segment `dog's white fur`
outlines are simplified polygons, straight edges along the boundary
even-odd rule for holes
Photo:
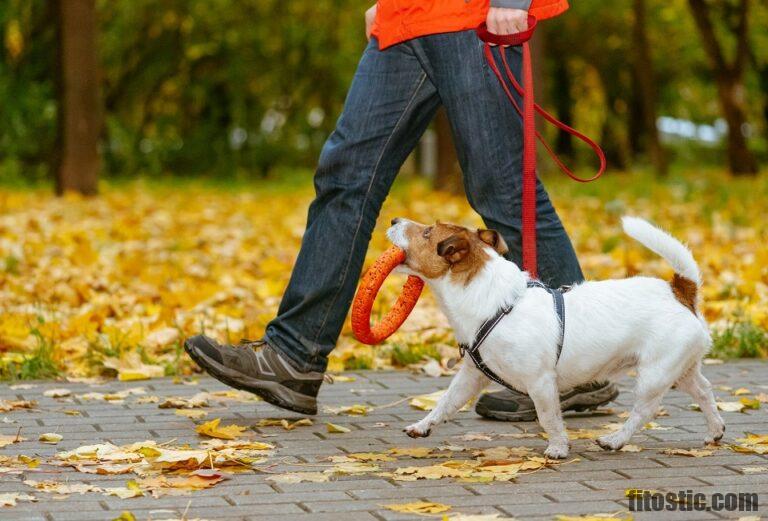
[[[635,431],[653,418],[665,393],[674,385],[691,396],[704,413],[708,426],[707,443],[717,442],[724,434],[724,422],[718,412],[710,384],[701,372],[701,360],[710,348],[711,340],[705,321],[677,300],[668,282],[655,278],[643,277],[582,283],[565,293],[565,338],[561,358],[555,360],[560,327],[550,294],[540,288],[526,288],[528,274],[487,246],[488,261],[466,286],[453,281],[450,270],[438,279],[426,280],[453,328],[458,342],[470,344],[481,324],[505,304],[514,304],[513,310],[492,332],[481,348],[483,358],[491,369],[514,387],[529,394],[534,403],[539,421],[549,440],[545,455],[562,459],[568,455],[569,444],[559,405],[559,392],[590,382],[615,379],[631,369],[636,369],[635,404],[622,428],[597,440],[604,449],[618,450],[627,443]],[[446,420],[484,388],[490,381],[469,360],[465,360],[446,393],[424,419],[406,428],[411,437],[427,437],[434,426]],[[680,275],[700,285],[699,269],[690,251],[673,237],[639,218],[624,217],[623,226],[626,233],[668,261]],[[406,227],[419,224],[399,219],[387,232],[392,242],[409,253]],[[405,272],[422,275],[404,267]]]

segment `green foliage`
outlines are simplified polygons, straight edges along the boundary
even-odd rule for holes
[[[47,379],[54,378],[59,375],[59,370],[53,356],[54,346],[53,342],[43,336],[38,329],[33,329],[32,333],[36,339],[37,345],[31,353],[25,354],[18,354],[8,355],[0,359],[0,380],[14,380]]]
[[[750,321],[745,321],[730,324],[723,330],[713,334],[713,345],[711,355],[720,358],[760,358],[768,356],[768,331],[761,328]]]
[[[192,176],[212,175],[229,180],[283,174],[277,167],[311,167],[335,122],[365,42],[363,12],[374,0],[308,0],[288,2],[275,0],[135,0],[118,2],[98,0],[99,46],[103,81],[101,91],[104,110],[102,149],[106,175]],[[631,1],[608,7],[603,0],[580,0],[563,16],[543,24],[545,103],[552,108],[564,100],[571,105],[576,126],[601,139],[609,151],[615,169],[635,153],[637,82],[630,65],[633,53]],[[0,176],[4,184],[27,185],[48,177],[48,165],[56,153],[57,117],[56,90],[56,2],[45,0],[7,0],[0,3]],[[659,114],[707,124],[721,117],[714,84],[686,0],[647,0],[649,32],[659,97]],[[752,128],[750,145],[762,155],[768,151],[768,35],[768,5],[751,2],[750,56],[746,80],[748,115]],[[683,160],[723,162],[722,148],[674,143],[672,156]],[[723,28],[733,20],[733,1],[711,3],[729,57],[733,46]],[[554,67],[565,67],[571,83],[565,87],[555,80]]]
[[[424,361],[425,358],[431,358],[440,361],[440,354],[437,348],[434,344],[428,344],[406,345],[397,344],[393,346],[391,354],[391,362],[394,367],[404,367]]]

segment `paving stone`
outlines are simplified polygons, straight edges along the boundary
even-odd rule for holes
[[[386,510],[382,505],[425,500],[451,504],[451,514],[496,514],[528,520],[551,520],[554,515],[626,511],[628,504],[623,492],[629,487],[667,491],[689,490],[706,494],[734,492],[758,493],[762,503],[768,504],[768,473],[744,473],[742,467],[768,467],[768,456],[735,453],[724,447],[706,458],[692,458],[662,454],[666,448],[701,448],[706,427],[702,413],[689,409],[690,397],[675,391],[665,397],[664,406],[671,415],[655,420],[667,430],[644,430],[631,439],[644,450],[638,453],[613,453],[599,450],[592,440],[573,440],[571,456],[576,461],[518,476],[513,482],[465,483],[450,479],[401,482],[370,474],[331,477],[328,482],[287,484],[266,481],[270,473],[322,471],[329,468],[328,456],[360,452],[384,452],[393,447],[436,447],[447,443],[473,449],[526,446],[541,451],[546,445],[537,422],[507,423],[481,420],[471,410],[434,429],[432,437],[413,441],[401,432],[405,426],[424,417],[427,412],[411,409],[406,402],[357,417],[319,413],[311,427],[300,427],[290,432],[278,427],[254,428],[252,435],[277,447],[258,472],[237,474],[215,486],[183,496],[145,497],[123,500],[97,493],[70,496],[62,501],[22,484],[25,479],[83,482],[103,487],[122,486],[133,475],[86,475],[65,467],[44,467],[17,475],[1,475],[0,493],[21,492],[34,494],[40,501],[1,510],[0,519],[16,521],[110,521],[128,509],[139,519],[159,519],[186,516],[227,521],[275,521],[276,515],[292,521],[383,521],[410,520],[415,516]],[[26,454],[49,459],[59,451],[107,441],[122,445],[148,439],[165,442],[197,444],[203,439],[194,432],[194,425],[203,422],[184,419],[154,404],[137,404],[138,396],[129,396],[121,403],[43,397],[45,389],[68,388],[75,395],[91,392],[114,392],[139,386],[154,397],[191,396],[199,392],[224,390],[228,387],[203,376],[195,386],[177,385],[166,379],[92,386],[66,382],[36,382],[34,388],[12,390],[0,384],[0,398],[38,400],[42,409],[2,414],[17,423],[0,424],[0,433],[13,436],[21,426],[27,441],[2,448],[0,455]],[[323,386],[320,399],[325,406],[364,404],[381,407],[410,396],[446,388],[451,378],[426,378],[402,372],[363,372],[349,372],[357,381]],[[231,402],[212,400],[207,419],[222,418],[222,422],[253,426],[265,418],[299,419],[304,416],[283,412],[263,402]],[[768,362],[750,361],[704,367],[714,384],[749,388],[759,392],[768,380]],[[568,428],[596,429],[610,422],[623,421],[615,415],[632,407],[632,381],[620,381],[621,395],[612,407],[614,414],[566,414]],[[723,413],[728,427],[725,444],[749,432],[768,433],[768,414],[763,409],[744,413]],[[679,512],[634,513],[634,519],[686,521],[736,518],[750,513]],[[404,459],[378,463],[382,470],[391,471],[399,467],[438,464],[446,459]],[[65,439],[54,447],[35,441],[41,432],[61,432]],[[328,434],[326,421],[348,426],[352,431],[345,434]],[[494,435],[494,439],[465,441],[461,437],[470,432]],[[536,438],[504,438],[503,434],[536,433]],[[727,391],[717,391],[718,399],[735,401]],[[63,409],[78,409],[83,416],[65,416]],[[456,453],[456,459],[471,457],[466,453]],[[768,513],[764,506],[758,514]]]

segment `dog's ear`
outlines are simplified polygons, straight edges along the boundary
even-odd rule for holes
[[[509,250],[507,244],[497,230],[479,229],[477,233],[481,241],[491,246],[495,251],[501,255],[505,255]]]
[[[468,239],[460,234],[456,234],[438,243],[437,248],[437,254],[447,260],[451,265],[459,262],[466,257],[469,252],[470,246]]]

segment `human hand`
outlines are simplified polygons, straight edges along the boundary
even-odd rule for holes
[[[376,15],[377,9],[377,4],[375,4],[365,12],[365,20],[366,38],[370,41],[372,28]]]
[[[508,35],[524,31],[528,29],[528,12],[520,9],[491,7],[488,12],[486,22],[489,33],[500,35]]]

